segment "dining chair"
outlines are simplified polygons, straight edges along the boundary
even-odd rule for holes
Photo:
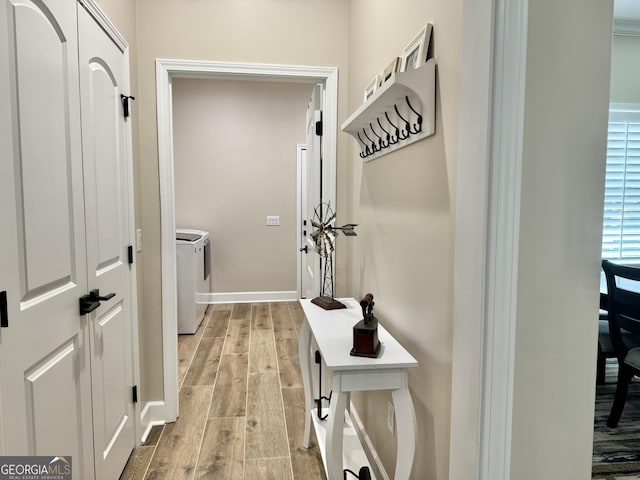
[[[625,405],[629,385],[634,375],[640,375],[640,346],[630,346],[628,341],[624,342],[627,336],[640,337],[640,268],[616,264],[603,259],[602,266],[605,273],[607,285],[607,304],[610,340],[617,357],[619,366],[616,390],[614,399],[610,414],[607,421],[607,426],[611,428],[616,427],[618,423]]]
[[[599,320],[598,347],[597,364],[596,383],[599,385],[604,385],[606,378],[606,364],[608,358],[618,358],[611,342],[609,330],[608,312],[600,313]]]

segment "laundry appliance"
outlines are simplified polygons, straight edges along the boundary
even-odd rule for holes
[[[211,277],[210,273],[211,263],[211,247],[209,235],[207,231],[188,229],[176,229],[176,269],[177,293],[178,334],[191,334],[195,333],[203,318],[208,304],[196,302],[196,294],[209,294],[211,289]]]

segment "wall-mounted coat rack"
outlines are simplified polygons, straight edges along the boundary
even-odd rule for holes
[[[368,98],[342,125],[342,130],[350,134],[358,141],[360,148],[360,157],[367,161],[374,159],[432,135],[435,133],[435,61],[432,57],[425,64],[414,70],[395,73]]]

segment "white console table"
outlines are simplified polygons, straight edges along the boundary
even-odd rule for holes
[[[369,464],[359,443],[358,437],[352,429],[347,409],[350,402],[350,391],[391,390],[396,421],[397,457],[394,480],[409,480],[414,459],[416,430],[415,412],[408,387],[408,368],[417,366],[417,361],[380,324],[377,331],[382,350],[376,359],[349,355],[353,345],[352,327],[363,317],[359,302],[353,299],[339,299],[348,309],[324,310],[307,300],[300,300],[305,316],[299,339],[299,353],[305,396],[305,407],[306,413],[303,446],[309,448],[311,422],[313,421],[328,480],[343,480],[343,468],[348,468],[356,472],[363,466]],[[325,365],[332,375],[332,392],[328,419],[320,421],[316,413],[311,382],[316,365],[311,350],[312,340],[316,343]]]

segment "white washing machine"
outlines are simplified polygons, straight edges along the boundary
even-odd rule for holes
[[[210,244],[209,233],[205,231],[188,229],[176,229],[176,266],[177,294],[178,334],[191,334],[195,333],[203,318],[208,304],[196,303],[196,293],[210,293]]]

